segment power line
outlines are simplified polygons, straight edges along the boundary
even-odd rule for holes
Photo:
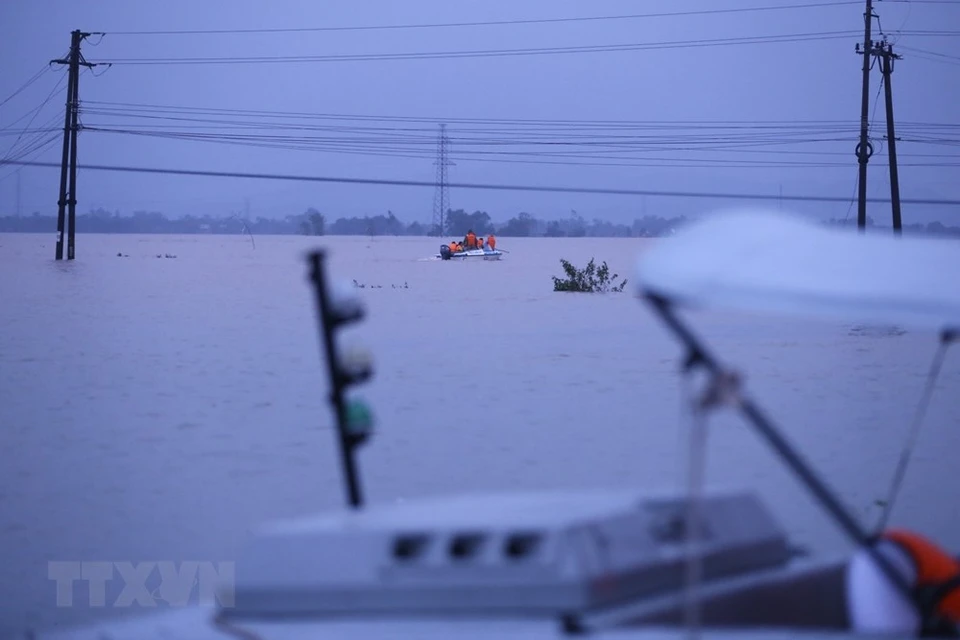
[[[733,193],[695,192],[602,188],[466,183],[449,183],[447,187],[462,189],[567,193],[640,196],[757,200],[771,201],[780,199],[791,201],[818,202],[846,202],[847,198],[838,196],[780,195]],[[237,172],[121,166],[113,165],[78,165],[78,169],[117,172],[231,178],[366,185],[422,187],[435,188],[435,182],[393,179],[359,178]],[[902,199],[901,203],[919,205],[940,205],[953,206],[960,205],[960,200],[926,198],[922,199]],[[1,163],[16,166],[59,168],[57,163],[16,161]],[[890,199],[875,199],[874,202],[889,203]]]
[[[542,47],[522,49],[502,49],[459,51],[313,55],[285,56],[149,58],[122,58],[101,60],[97,64],[127,65],[269,64],[288,63],[353,62],[403,60],[444,59],[597,53],[742,45],[804,42],[822,40],[847,39],[857,35],[854,30],[738,37],[608,45],[594,45],[559,47]]]
[[[518,147],[527,146],[637,150],[678,146],[683,150],[724,149],[746,146],[845,141],[854,133],[853,121],[599,121],[438,118],[442,121],[468,123],[458,126],[455,141],[462,147]],[[218,139],[286,141],[433,148],[435,137],[428,127],[407,126],[433,119],[417,117],[295,113],[147,106],[128,109],[98,106],[83,108],[84,116],[106,116],[114,121],[95,121],[87,125],[88,129],[130,134],[181,137],[185,139]],[[901,122],[900,129],[918,139],[960,142],[960,138],[943,136],[960,132],[960,123]],[[124,123],[116,120],[144,120],[148,122]],[[284,132],[265,136],[264,131]]]
[[[8,150],[3,159],[9,159],[36,118],[43,109],[52,99],[67,78],[66,74],[63,74],[54,87],[38,107],[32,110],[32,116],[13,144]],[[46,126],[44,126],[42,132],[46,133]]]
[[[308,27],[186,30],[118,31],[111,31],[106,35],[136,36],[157,35],[199,35],[321,32],[419,29],[522,25],[527,24],[548,24],[578,22],[624,20],[705,15],[819,8],[858,4],[859,0],[845,0],[841,1],[809,3],[773,6],[745,7],[618,15],[531,19],[415,24]]]
[[[459,143],[475,146],[518,146],[533,145],[571,147],[580,146],[632,147],[638,144],[672,145],[699,142],[719,143],[742,142],[771,142],[796,143],[846,140],[854,132],[853,123],[793,123],[779,126],[759,124],[713,125],[690,125],[665,122],[617,127],[570,126],[544,127],[535,125],[528,127],[519,126],[463,128],[454,139]],[[300,122],[281,122],[183,117],[123,113],[93,109],[82,109],[84,116],[107,116],[122,120],[145,120],[149,122],[91,122],[87,128],[123,129],[137,132],[178,135],[238,137],[252,137],[263,131],[285,132],[283,138],[305,133],[324,134],[323,138],[313,136],[308,139],[342,142],[367,142],[373,144],[400,144],[425,147],[433,145],[428,129],[391,126],[335,125]],[[960,125],[904,122],[902,128],[915,135],[937,135],[960,134]]]
[[[775,160],[766,159],[750,160],[721,158],[693,160],[689,158],[676,158],[641,156],[608,155],[617,152],[608,150],[571,152],[527,151],[490,151],[461,148],[460,155],[450,159],[461,161],[471,161],[588,166],[605,166],[683,168],[712,168],[723,167],[756,168],[820,168],[848,166],[847,162],[824,162]],[[87,132],[142,136],[193,142],[202,142],[296,151],[326,152],[370,156],[421,159],[427,159],[432,156],[428,149],[391,146],[375,141],[339,142],[307,137],[265,136],[232,136],[228,135],[125,130],[84,127]],[[916,156],[946,159],[954,162],[903,162],[903,166],[944,167],[960,166],[960,154],[916,154]],[[765,154],[788,153],[781,151],[762,151],[754,149],[691,149],[698,151],[752,152]],[[618,153],[645,153],[651,149],[634,149],[626,148]],[[588,160],[593,162],[577,162],[563,159]],[[659,151],[675,152],[678,150],[667,148]],[[532,160],[523,158],[548,158],[548,160]],[[619,162],[597,162],[597,160],[615,160]],[[817,152],[795,152],[817,155]]]
[[[4,106],[11,100],[38,80],[51,69],[49,64],[43,67],[34,75],[26,81],[10,95],[0,102],[0,107]]]
[[[478,124],[541,126],[624,127],[678,127],[698,128],[719,126],[761,128],[767,127],[784,128],[807,127],[850,126],[855,120],[755,120],[595,120],[499,118],[461,118],[435,115],[425,116],[410,116],[279,111],[173,105],[160,105],[145,103],[120,103],[84,100],[84,112],[90,112],[90,106],[111,109],[124,108],[131,112],[142,111],[149,113],[177,113],[223,115],[243,115],[279,118],[328,119],[330,120],[427,123],[429,131],[434,132],[437,121],[458,124],[458,131],[464,130],[464,125]],[[901,126],[905,124],[924,127],[960,129],[960,123],[902,122]],[[431,140],[435,140],[431,133]]]
[[[941,53],[933,51],[905,46],[898,47],[903,50],[922,54],[926,55],[939,57],[955,61],[960,61],[960,56]]]
[[[787,150],[772,147],[849,141],[854,133],[852,121],[596,121],[440,118],[441,121],[468,123],[457,126],[458,160],[587,166],[636,166],[695,167],[830,167],[841,163],[740,160],[721,158],[694,160],[688,157],[648,157],[647,152],[719,152],[764,154],[849,155],[844,152]],[[90,132],[279,149],[401,158],[425,159],[433,156],[435,117],[423,117],[303,113],[125,103],[87,102],[83,114],[123,120],[146,120],[152,124],[131,124],[95,121],[84,126]],[[904,141],[922,144],[960,144],[960,138],[942,135],[960,131],[960,124],[905,122],[900,124]],[[960,158],[952,154],[904,154],[908,156],[954,160]],[[911,166],[956,166],[948,162],[911,162]],[[412,126],[430,121],[431,128]],[[358,121],[347,126],[335,121]]]
[[[953,37],[960,36],[960,31],[956,30],[906,30],[898,32],[898,35],[924,36],[935,37]]]
[[[53,131],[46,139],[37,139],[27,145],[15,156],[10,160],[0,160],[0,166],[18,161],[25,161],[25,158],[34,157],[52,147],[55,143],[59,141],[60,135],[59,131]],[[0,183],[4,182],[15,174],[19,175],[20,169],[14,169],[0,177]]]

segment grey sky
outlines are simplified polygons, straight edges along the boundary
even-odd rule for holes
[[[66,53],[72,28],[108,32],[83,44],[88,61],[143,58],[268,56],[481,50],[639,43],[849,31],[849,37],[783,43],[572,54],[446,59],[227,65],[119,65],[82,74],[80,91],[85,110],[100,102],[357,115],[474,118],[661,121],[708,120],[842,121],[856,131],[860,108],[860,58],[853,51],[862,29],[862,3],[788,10],[599,21],[429,29],[226,35],[119,35],[118,31],[378,25],[592,16],[804,4],[814,0],[688,0],[468,2],[366,0],[361,2],[178,0],[155,4],[137,0],[6,0],[0,4],[0,20],[7,28],[0,44],[0,101],[52,59]],[[702,151],[633,153],[633,158],[725,159],[846,164],[827,167],[742,167],[572,166],[459,160],[450,170],[451,181],[766,192],[852,195],[857,172],[852,142],[762,147],[772,153]],[[960,4],[880,1],[876,2],[881,26],[905,57],[896,67],[893,84],[897,123],[954,123],[954,129],[901,130],[900,137],[946,138],[951,144],[899,143],[903,197],[960,197],[956,166],[920,167],[914,163],[960,163],[960,124],[956,115],[960,69],[960,38],[912,34],[924,30],[960,30]],[[78,208],[151,209],[173,214],[241,212],[248,197],[252,215],[280,216],[314,206],[334,216],[393,211],[404,220],[430,221],[433,194],[430,189],[331,185],[81,172]],[[435,168],[431,157],[407,158],[260,148],[86,131],[79,144],[80,162],[221,170],[433,180]],[[692,213],[730,202],[453,190],[451,206],[485,210],[502,220],[522,210],[544,217],[566,216],[572,208],[583,215],[628,220],[641,213]],[[55,211],[58,170],[30,168],[21,172],[22,212]],[[63,76],[56,68],[0,109],[0,131],[40,104]],[[198,123],[123,118],[103,112],[83,115],[84,125],[143,130],[158,123],[183,130]],[[878,143],[868,182],[872,196],[888,196],[886,148]],[[37,115],[31,128],[62,127],[63,88]],[[0,169],[0,213],[16,210],[17,179],[8,166]],[[324,122],[320,124],[423,128],[429,139],[416,154],[432,152],[434,123]],[[844,217],[847,204],[792,206],[825,217]],[[904,208],[905,224],[934,215],[947,222],[946,212]],[[28,120],[21,120],[0,136],[0,153],[5,153]],[[59,161],[60,139],[28,159]],[[449,124],[452,157],[458,157],[458,124]],[[882,93],[873,136],[884,136]],[[887,223],[889,205],[876,205],[870,213]],[[881,74],[872,74],[871,101],[876,96]]]

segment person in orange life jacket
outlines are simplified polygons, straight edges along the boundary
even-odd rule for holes
[[[458,249],[456,241],[451,241],[448,246],[449,246],[451,253],[454,253],[458,251]]]
[[[468,250],[476,248],[476,236],[471,228],[467,233],[464,239],[464,245]]]
[[[495,250],[496,246],[496,240],[492,233],[490,234],[489,234],[486,240],[488,248],[491,250]]]
[[[847,600],[851,627],[858,632],[907,634],[914,635],[927,630],[922,629],[923,621],[917,609],[917,603],[924,609],[925,614],[935,614],[938,629],[960,632],[960,561],[923,536],[906,530],[890,529],[880,535],[875,547],[896,569],[913,589],[914,601],[907,600],[865,550],[859,551],[851,560],[847,575]]]

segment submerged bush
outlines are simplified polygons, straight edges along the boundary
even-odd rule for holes
[[[604,260],[601,266],[597,267],[592,257],[584,269],[578,269],[565,259],[560,260],[563,270],[568,278],[562,279],[552,275],[555,291],[602,293],[611,292],[622,292],[626,284],[626,279],[622,280],[618,286],[613,284],[620,276],[615,273],[611,275],[607,264]]]

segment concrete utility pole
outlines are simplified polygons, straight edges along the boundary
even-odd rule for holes
[[[860,139],[856,149],[859,165],[858,194],[858,208],[857,225],[860,232],[865,231],[866,223],[867,164],[873,153],[873,148],[868,139],[869,129],[869,77],[872,64],[872,54],[873,44],[871,38],[872,21],[874,17],[872,0],[866,0],[866,7],[864,15],[864,39],[862,52],[859,44],[856,50],[863,56],[862,79],[862,94]]]
[[[65,217],[67,218],[67,259],[72,261],[75,257],[76,189],[77,155],[77,145],[79,102],[78,80],[81,66],[91,68],[97,65],[86,62],[83,58],[80,49],[81,42],[92,34],[74,30],[71,34],[71,47],[67,58],[54,60],[51,63],[68,65],[68,78],[67,97],[64,122],[63,147],[58,207],[57,237],[55,259],[62,260],[63,256]]]
[[[901,208],[896,148],[896,139],[894,123],[892,94],[891,77],[894,65],[893,61],[902,57],[893,53],[892,46],[884,41],[876,46],[876,55],[880,56],[882,63],[882,71],[885,93],[885,103],[890,180],[893,230],[896,235],[902,234]]]

